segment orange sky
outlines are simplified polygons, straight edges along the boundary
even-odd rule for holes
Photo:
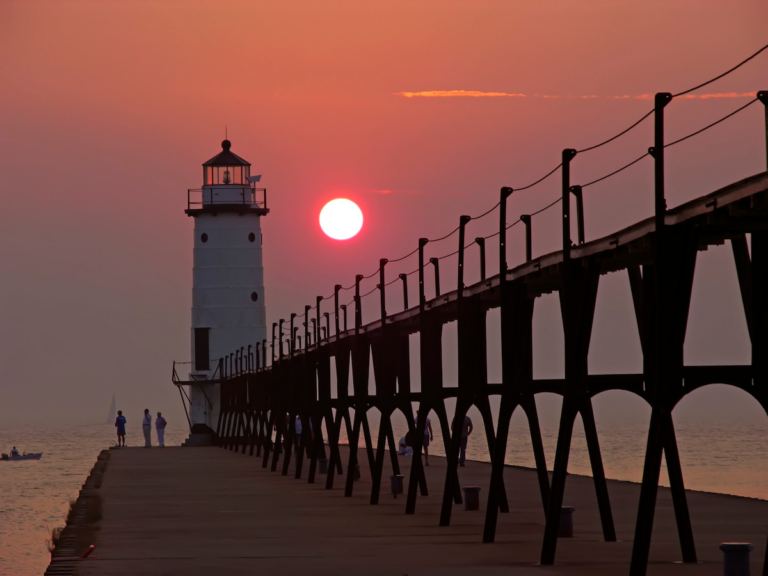
[[[768,6],[759,2],[696,1],[398,2],[184,2],[2,2],[0,6],[0,167],[3,208],[0,212],[0,421],[15,423],[60,419],[101,421],[113,391],[125,402],[181,412],[168,380],[171,359],[188,360],[192,222],[183,214],[187,188],[200,187],[200,164],[217,152],[227,124],[234,151],[250,161],[268,189],[272,212],[264,221],[266,300],[270,323],[331,292],[333,285],[373,271],[380,257],[394,258],[414,249],[419,236],[438,236],[457,226],[459,214],[479,214],[496,202],[500,185],[524,186],[558,163],[561,148],[590,146],[628,125],[651,106],[641,95],[685,89],[727,69],[765,43]],[[719,127],[668,152],[668,195],[671,206],[763,169],[762,105],[756,105]],[[690,361],[742,362],[745,329],[732,303],[736,288],[728,253],[701,255],[702,288],[695,291],[689,343]],[[585,198],[588,240],[651,215],[651,165],[646,162],[589,191]],[[632,317],[622,280],[606,276],[605,304],[599,304],[590,362],[595,372],[637,367],[637,338],[624,335]],[[651,142],[651,125],[647,123],[609,148],[576,159],[573,183],[591,180],[639,156]],[[700,98],[673,102],[667,112],[669,139],[684,135],[748,101],[744,98]],[[316,220],[322,204],[340,195],[356,201],[366,214],[363,232],[351,242],[338,243],[323,236]],[[700,94],[740,94],[768,88],[768,53]],[[557,351],[556,307],[542,301],[537,374],[557,374],[563,364]],[[539,209],[558,196],[557,179],[510,200],[512,215]],[[557,214],[553,209],[534,223],[534,254],[558,249]],[[523,97],[402,97],[401,93],[455,91],[527,95]],[[519,263],[523,254],[521,230],[511,232],[510,265]],[[491,216],[470,228],[470,237],[495,231]],[[454,239],[435,246],[433,256],[455,251]],[[443,285],[452,288],[453,264],[447,260]],[[416,267],[412,259],[389,271],[390,276]],[[468,259],[469,281],[476,281],[477,263]],[[496,274],[494,248],[489,247],[489,270]],[[378,309],[373,302],[364,306],[367,318]],[[33,404],[32,413],[13,407]]]

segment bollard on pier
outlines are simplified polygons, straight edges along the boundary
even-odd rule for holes
[[[720,545],[720,548],[723,552],[723,572],[724,576],[750,576],[750,553],[754,547],[751,543],[729,542],[725,542]]]
[[[464,507],[465,511],[475,511],[479,510],[479,497],[481,488],[477,486],[467,486],[462,489],[465,495],[464,500]]]

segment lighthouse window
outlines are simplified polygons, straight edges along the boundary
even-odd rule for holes
[[[251,300],[255,302],[258,300],[258,295],[256,292],[252,292],[251,295]]]
[[[249,241],[253,243],[255,241],[255,237],[256,238],[254,233],[250,233],[248,237]]]
[[[208,235],[205,233],[204,232],[201,236],[201,240],[204,244],[205,243],[208,241]]]

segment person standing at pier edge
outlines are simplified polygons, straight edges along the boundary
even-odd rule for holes
[[[115,422],[115,426],[117,429],[118,447],[125,447],[125,440],[126,430],[125,432],[126,418],[122,414],[122,410],[117,412],[118,415]]]
[[[151,416],[148,409],[144,409],[144,416],[142,424],[144,437],[145,441],[145,447],[151,447]]]
[[[464,420],[462,427],[462,434],[460,448],[460,454],[459,465],[464,468],[465,465],[465,460],[468,437],[473,431],[473,425],[471,420],[468,415],[465,415]]]
[[[300,415],[297,414],[295,421],[295,425],[294,444],[295,450],[298,451],[299,450],[300,440],[302,432],[302,424],[301,420]]]
[[[427,416],[424,431],[423,444],[424,448],[425,460],[425,465],[429,467],[428,456],[428,447],[431,441],[433,441],[433,433],[431,425],[431,421]],[[418,421],[419,411],[417,410],[415,419],[414,424],[418,427]]]
[[[162,416],[161,412],[157,412],[156,427],[158,442],[159,447],[164,447],[164,433],[167,422]]]

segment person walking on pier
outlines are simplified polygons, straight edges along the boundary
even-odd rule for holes
[[[156,422],[155,420],[159,447],[164,447],[164,433],[167,422],[162,416],[161,412],[158,412],[157,415]]]
[[[427,417],[425,421],[425,426],[424,430],[423,443],[425,458],[425,465],[429,467],[428,454],[428,447],[431,441],[433,441],[433,433],[431,425],[431,420]],[[418,420],[419,412],[417,409],[416,416],[414,423],[418,427]]]
[[[117,446],[120,447],[120,446],[125,447],[125,440],[126,430],[125,432],[126,418],[122,414],[122,410],[117,412],[118,415],[115,422],[115,426],[117,429],[117,437],[118,441]]]
[[[144,409],[144,417],[142,423],[143,432],[145,441],[144,447],[151,447],[151,416],[148,409]]]
[[[462,427],[461,433],[460,456],[459,463],[460,467],[465,467],[465,460],[468,437],[473,431],[473,425],[471,420],[468,415],[465,415],[464,420]]]
[[[298,452],[300,444],[300,440],[302,432],[302,424],[300,415],[297,414],[295,420],[295,429],[294,438],[293,438],[295,450]]]

